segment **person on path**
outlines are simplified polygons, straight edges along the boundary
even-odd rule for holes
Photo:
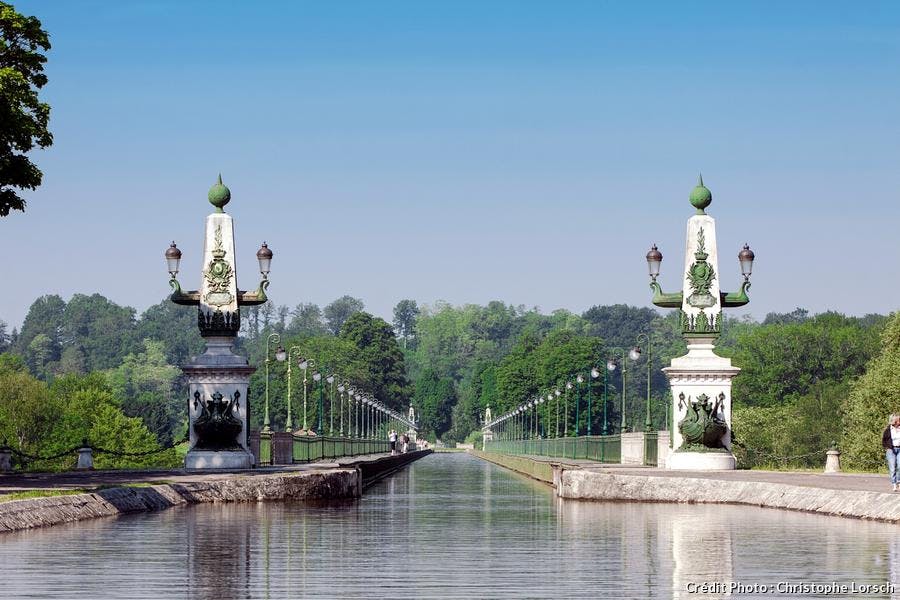
[[[394,455],[396,453],[397,433],[393,428],[390,432],[389,437],[391,455]]]
[[[402,434],[401,441],[402,439],[402,451],[403,453],[407,453],[408,449],[409,438],[408,438],[407,434]]]
[[[882,443],[885,451],[888,470],[892,485],[893,491],[900,491],[900,468],[898,468],[898,455],[900,455],[900,414],[894,413],[890,415],[888,428],[884,429]]]

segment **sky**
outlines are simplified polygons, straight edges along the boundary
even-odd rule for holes
[[[731,314],[757,317],[801,307],[857,314],[894,312],[900,303],[900,3],[790,2],[415,1],[227,2],[19,0],[16,9],[39,18],[52,38],[43,97],[51,106],[52,148],[33,153],[45,183],[27,196],[27,211],[0,220],[0,252],[4,253],[0,319],[19,327],[32,301],[42,294],[98,293],[141,311],[170,293],[163,253],[173,239],[183,251],[182,286],[198,288],[207,191],[220,172],[233,197],[226,210],[235,217],[239,286],[253,290],[259,278],[254,253],[264,239],[274,252],[269,296],[276,304],[327,303],[346,293],[364,300],[367,310],[389,319],[398,300],[483,304],[495,299],[548,312],[561,308],[580,313],[595,304],[650,305],[645,255],[652,242],[665,254],[660,280],[667,292],[679,288],[686,220],[693,212],[687,199],[700,171],[714,198],[708,212],[717,219],[721,287],[735,290],[741,281],[737,253],[747,241],[757,254],[750,305]]]

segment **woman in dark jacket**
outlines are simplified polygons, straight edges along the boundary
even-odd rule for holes
[[[893,489],[893,491],[900,491],[900,468],[898,468],[898,455],[900,455],[900,414],[893,413],[889,419],[889,424],[883,433],[882,444],[885,451],[886,459]]]

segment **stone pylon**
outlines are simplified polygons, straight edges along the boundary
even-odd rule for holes
[[[715,354],[715,342],[721,332],[723,308],[742,306],[748,303],[749,278],[753,255],[747,246],[739,255],[745,280],[739,293],[730,294],[720,291],[719,263],[715,220],[704,211],[713,200],[710,191],[704,186],[701,178],[689,199],[698,212],[688,220],[687,227],[682,292],[673,294],[664,294],[656,280],[662,256],[654,246],[647,258],[651,268],[651,287],[654,291],[653,301],[657,306],[680,309],[682,330],[687,346],[687,355],[672,360],[671,365],[663,370],[668,378],[672,393],[673,413],[672,450],[666,461],[667,468],[710,470],[735,469],[735,459],[732,453],[731,423],[732,415],[732,380],[741,370],[731,364],[731,360]]]
[[[201,288],[197,291],[183,292],[174,277],[171,282],[174,291],[171,297],[173,302],[197,307],[199,331],[206,342],[206,351],[181,367],[188,380],[189,449],[185,461],[187,469],[248,469],[256,463],[249,446],[250,405],[248,399],[249,378],[256,369],[248,364],[247,359],[234,353],[234,342],[240,327],[240,306],[261,304],[266,301],[268,262],[259,289],[253,293],[241,292],[237,286],[233,218],[222,210],[230,199],[230,191],[222,183],[221,179],[210,189],[209,200],[217,209],[206,218]],[[263,261],[273,256],[264,243],[258,254],[262,270]]]

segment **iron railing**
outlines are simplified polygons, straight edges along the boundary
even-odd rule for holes
[[[384,453],[389,451],[389,444],[388,440],[324,436],[297,435],[289,432],[260,432],[251,438],[258,437],[259,443],[257,462],[259,466],[269,466],[277,464],[305,463],[325,459],[332,459],[369,454]]]
[[[515,440],[506,440],[489,442],[485,444],[485,452],[491,452],[503,454],[541,456],[559,458],[584,459],[607,463],[619,463],[621,459],[621,436],[616,434],[604,436],[586,436],[545,439]]]

